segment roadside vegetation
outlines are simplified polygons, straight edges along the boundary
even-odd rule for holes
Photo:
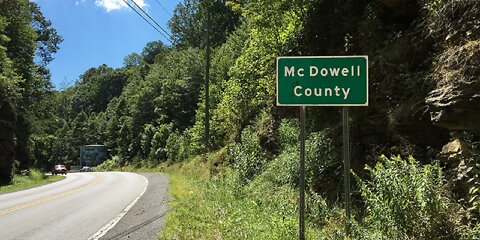
[[[47,176],[42,172],[36,169],[30,169],[29,171],[22,174],[18,174],[14,175],[12,183],[7,185],[0,185],[0,193],[5,193],[17,191],[26,189],[43,185],[61,180],[66,177],[58,175],[54,176]]]

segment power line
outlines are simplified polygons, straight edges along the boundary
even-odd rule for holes
[[[155,0],[158,4],[165,12],[166,13],[170,16],[172,16],[172,14],[170,14],[166,8],[161,4],[159,0]]]
[[[168,37],[164,34],[157,29],[159,28],[156,27],[149,21],[138,11],[132,5],[127,2],[127,0],[121,0],[124,2],[133,10],[145,21],[158,32],[169,42],[173,45],[174,45],[174,41],[172,36],[162,27],[147,13],[133,0],[129,0],[131,1],[149,18],[160,28],[168,35]],[[188,59],[192,57],[181,51],[179,51],[179,53]],[[194,58],[193,59],[198,63],[198,59]]]
[[[153,28],[159,33],[168,41],[171,43],[172,43],[169,39],[169,37],[165,36],[166,35],[159,30],[149,21],[139,12],[131,5],[125,0],[121,0],[124,2],[139,16]],[[135,1],[134,3],[136,4]]]
[[[170,39],[173,39],[173,37],[160,25],[146,12],[133,0],[129,0],[132,1],[138,8],[139,9],[152,21],[166,34],[170,37]],[[168,41],[172,42],[170,40]]]

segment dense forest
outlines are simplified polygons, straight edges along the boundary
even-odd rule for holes
[[[51,26],[51,22],[44,17],[36,4],[28,1],[13,1],[1,0],[0,5],[0,183],[10,182],[13,172],[42,164],[52,153],[41,144],[46,143],[45,139],[51,138],[56,131],[55,120],[57,114],[53,104],[56,94],[53,90],[47,65],[53,60],[53,56],[59,49],[59,45],[63,40]]]
[[[62,40],[34,3],[23,0],[0,0],[0,180],[7,183],[15,172],[32,167],[48,170],[55,163],[78,164],[80,146],[86,144],[105,144],[111,151],[111,159],[105,163],[114,166],[131,165],[153,167],[163,163],[173,164],[209,153],[209,170],[213,176],[234,179],[235,187],[247,190],[259,179],[268,179],[274,186],[296,188],[298,183],[298,107],[276,107],[275,65],[277,56],[369,55],[369,107],[351,108],[351,143],[355,217],[358,221],[354,238],[379,239],[472,239],[480,234],[480,155],[480,3],[476,0],[386,0],[296,1],[277,0],[259,1],[186,0],[177,6],[169,24],[174,44],[168,46],[160,41],[148,42],[141,53],[133,53],[125,57],[123,67],[113,68],[106,65],[91,68],[81,75],[74,85],[60,92],[52,88],[47,67]],[[336,107],[307,107],[306,177],[309,200],[307,217],[320,228],[329,224],[328,218],[336,214],[318,209],[342,205],[343,178],[341,109]],[[207,147],[204,140],[205,127],[206,89],[208,89],[209,135]],[[205,88],[207,57],[209,61],[209,86]],[[207,41],[212,53],[207,55]]]

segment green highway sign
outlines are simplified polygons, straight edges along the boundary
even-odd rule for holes
[[[295,56],[293,57],[277,57],[277,106],[368,106],[368,56]]]

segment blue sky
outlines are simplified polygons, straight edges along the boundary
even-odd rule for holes
[[[122,0],[32,0],[39,5],[44,16],[51,21],[53,26],[64,39],[60,46],[60,50],[54,55],[55,59],[48,66],[52,75],[52,81],[56,89],[62,89],[73,84],[83,72],[90,68],[105,64],[112,67],[121,67],[125,56],[133,52],[140,52],[148,41],[160,40],[169,46],[170,43],[126,5]],[[133,0],[139,5],[165,29],[169,31],[167,24],[175,7],[181,0]]]

